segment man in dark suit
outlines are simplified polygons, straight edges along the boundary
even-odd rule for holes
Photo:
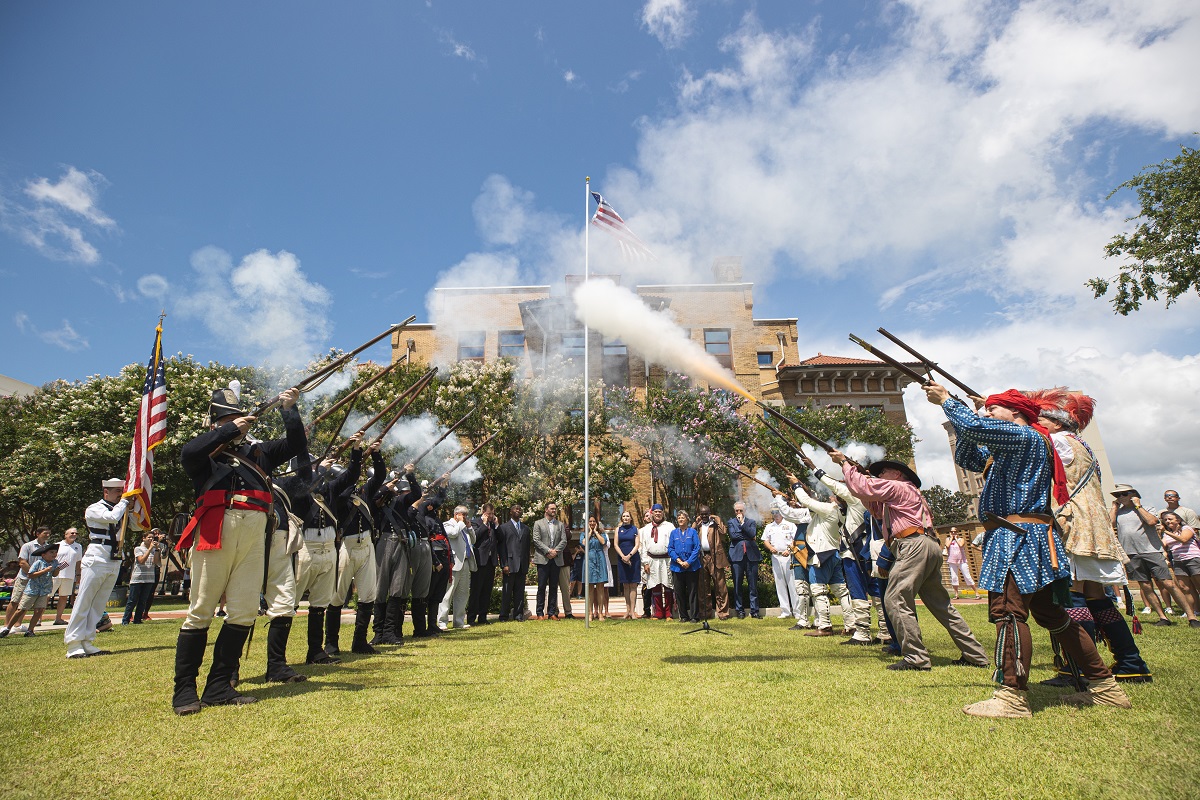
[[[749,588],[749,605],[750,615],[756,619],[764,616],[759,609],[757,590],[758,567],[761,557],[757,539],[757,522],[745,515],[745,505],[739,502],[734,505],[735,516],[729,519],[727,526],[730,539],[729,556],[733,576],[735,609],[738,618],[745,618],[745,608],[741,589],[743,578],[747,580]]]
[[[502,597],[500,621],[523,621],[528,617],[525,596],[525,578],[529,567],[531,529],[521,521],[522,507],[514,503],[509,509],[510,519],[497,529],[495,538],[498,563],[502,571]]]
[[[493,504],[484,502],[479,516],[471,520],[475,538],[474,547],[477,569],[471,576],[470,594],[467,606],[466,624],[486,624],[491,600],[497,562],[496,541],[499,523],[495,515]]]

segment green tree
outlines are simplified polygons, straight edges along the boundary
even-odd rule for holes
[[[1109,278],[1093,278],[1087,282],[1097,299],[1105,296],[1115,281],[1115,290],[1111,305],[1118,314],[1125,315],[1139,309],[1143,300],[1158,300],[1162,294],[1168,307],[1186,292],[1200,292],[1200,151],[1182,145],[1180,155],[1151,166],[1118,187],[1108,197],[1122,189],[1132,189],[1138,194],[1140,213],[1126,221],[1142,220],[1131,233],[1116,235],[1105,247],[1105,256],[1126,258],[1117,275]]]
[[[971,506],[973,499],[970,495],[957,491],[951,491],[939,485],[935,485],[921,492],[929,504],[935,525],[953,524],[966,522],[971,519]]]

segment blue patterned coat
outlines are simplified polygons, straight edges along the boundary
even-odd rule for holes
[[[959,401],[951,397],[941,406],[956,432],[955,463],[966,470],[983,473],[989,455],[993,460],[980,497],[980,510],[1004,517],[1015,514],[1049,514],[1053,464],[1045,441],[1036,430],[1010,422],[980,416]],[[1046,525],[1018,523],[1025,536],[1002,527],[990,532],[985,540],[979,587],[1000,593],[1010,570],[1021,594],[1031,594],[1058,579],[1070,577],[1067,554],[1057,533],[1053,533],[1053,547],[1057,553],[1058,571],[1053,569]]]

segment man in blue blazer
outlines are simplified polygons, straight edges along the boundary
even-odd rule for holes
[[[735,609],[738,618],[745,618],[745,608],[741,589],[743,577],[749,582],[749,605],[750,615],[755,618],[764,618],[759,608],[757,587],[758,567],[761,557],[757,539],[757,522],[745,515],[745,505],[739,502],[734,505],[735,516],[728,520],[727,527],[730,539],[729,556],[733,576]]]

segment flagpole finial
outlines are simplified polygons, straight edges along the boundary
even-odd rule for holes
[[[590,176],[585,176],[585,182],[590,183]]]

